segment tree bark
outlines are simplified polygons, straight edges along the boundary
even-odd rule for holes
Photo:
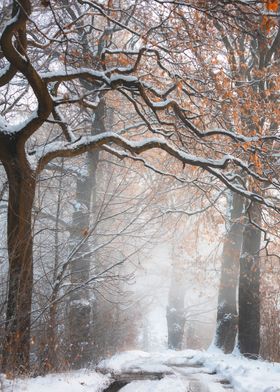
[[[33,243],[32,230],[32,208],[35,191],[35,178],[34,174],[27,164],[23,165],[15,155],[11,154],[9,162],[3,162],[7,175],[9,183],[8,224],[8,228],[9,284],[6,314],[5,337],[3,352],[2,370],[7,373],[22,373],[28,371],[29,365],[30,337],[31,310],[32,300],[33,270],[32,247]]]
[[[259,254],[261,242],[261,230],[252,223],[256,223],[259,227],[261,220],[261,206],[253,202],[248,209],[248,217],[244,231],[243,238],[242,255],[241,253],[240,264],[239,291],[239,321],[238,346],[241,353],[249,357],[255,358],[258,356],[260,348],[260,262]]]
[[[229,204],[230,209],[229,226],[223,246],[220,283],[219,289],[216,331],[214,342],[217,347],[221,349],[226,353],[232,352],[235,344],[237,329],[238,318],[237,305],[237,292],[239,265],[240,254],[241,250],[243,229],[244,227],[241,220],[243,214],[244,198],[236,193],[231,193]]]

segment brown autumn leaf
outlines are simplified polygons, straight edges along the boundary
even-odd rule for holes
[[[273,12],[277,12],[278,10],[279,4],[279,0],[267,0],[266,6],[267,10]]]

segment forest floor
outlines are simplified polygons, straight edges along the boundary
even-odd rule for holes
[[[6,392],[95,392],[215,392],[280,392],[280,363],[271,363],[259,360],[250,360],[238,355],[225,355],[217,351],[211,351],[205,352],[189,350],[175,352],[168,350],[163,352],[149,353],[141,351],[129,351],[121,353],[103,361],[94,369],[85,369],[78,371],[48,375],[44,377],[18,379],[11,381],[2,376],[0,390]]]

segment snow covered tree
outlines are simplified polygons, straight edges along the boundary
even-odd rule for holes
[[[271,81],[269,76],[279,55],[279,26],[273,16],[279,7],[277,2],[267,3],[255,7],[260,12],[251,18],[251,25],[242,32],[234,33],[225,31],[219,22],[215,23],[226,51],[229,70],[229,74],[232,80],[232,84],[226,96],[236,108],[233,112],[235,127],[241,128],[246,135],[258,134],[262,135],[266,134],[268,138],[276,134],[278,112],[275,107],[275,95],[274,90],[278,82],[276,80]],[[235,327],[228,328],[236,317],[235,304],[238,268],[236,257],[240,253],[240,267],[238,288],[239,292],[238,306],[239,310],[238,323],[238,346],[241,352],[247,355],[258,355],[260,347],[260,269],[259,262],[261,246],[262,208],[257,203],[248,203],[244,208],[245,220],[243,224],[244,230],[238,222],[232,227],[233,232],[228,231],[224,251],[228,244],[237,249],[231,249],[228,262],[226,264],[224,254],[221,275],[221,285],[218,308],[217,345],[227,352],[232,350],[235,339]],[[268,160],[267,151],[262,145],[257,145],[253,143],[245,147],[252,165],[257,172],[262,174],[270,172],[273,159]],[[249,181],[248,187],[252,190],[258,190],[258,194],[265,194],[265,186],[260,186],[243,176],[243,181]],[[241,198],[236,207],[235,218],[240,220],[242,212]],[[225,284],[225,276],[232,267],[232,271]],[[226,305],[230,300],[233,306],[231,311]],[[228,347],[225,336],[229,336],[230,342]],[[226,326],[225,330],[221,321],[224,317]],[[233,199],[238,200],[238,196],[234,195]],[[272,141],[270,147],[274,146]],[[264,79],[260,75],[265,75]]]
[[[79,0],[78,17],[69,23],[65,23],[64,14],[65,1],[38,2],[29,0],[17,0],[2,4],[3,14],[1,21],[1,64],[0,83],[1,105],[0,130],[0,160],[6,172],[9,188],[8,213],[8,233],[9,281],[2,369],[7,372],[23,372],[29,370],[30,330],[33,278],[33,228],[32,208],[35,195],[37,178],[47,164],[58,158],[71,158],[87,152],[102,149],[121,159],[128,158],[141,161],[148,166],[148,150],[161,149],[186,165],[192,165],[205,170],[232,190],[244,195],[250,200],[275,208],[278,200],[265,198],[254,189],[247,189],[246,184],[236,185],[233,173],[238,166],[249,177],[262,184],[269,182],[273,188],[278,188],[278,179],[269,178],[259,165],[251,165],[248,153],[241,153],[248,144],[265,145],[278,138],[277,133],[267,135],[263,133],[247,134],[224,127],[218,127],[215,121],[205,121],[205,105],[211,107],[213,96],[209,95],[209,72],[213,72],[206,67],[203,74],[188,59],[188,53],[196,50],[202,37],[189,30],[189,21],[197,19],[202,34],[204,26],[201,16],[221,11],[221,5],[212,8],[212,2],[198,6],[193,1],[183,7],[167,2],[141,3],[130,1],[120,3]],[[121,121],[116,127],[97,134],[79,124],[81,106],[96,112],[102,102],[97,95],[97,91],[130,108],[134,113],[134,131]],[[100,35],[108,35],[112,29],[119,33],[118,40],[104,44],[101,53],[101,60],[90,55],[96,51],[83,51],[80,39],[81,19],[85,19],[84,33],[89,35],[88,43],[93,46],[98,45]],[[170,44],[174,37],[172,33],[166,45],[164,41],[175,21],[178,22],[177,35],[183,27],[189,39],[170,51]],[[240,22],[240,16],[236,14],[234,4],[229,4],[226,10],[231,22]],[[238,9],[242,7],[241,21],[251,9],[250,3],[237,2]],[[184,70],[176,66],[182,61],[186,63]],[[144,159],[136,156],[145,152]],[[124,36],[124,44],[119,43]]]

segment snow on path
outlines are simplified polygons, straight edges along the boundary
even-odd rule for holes
[[[201,352],[201,351],[188,350],[176,352],[168,350],[157,353],[150,353],[139,351],[130,351],[121,353],[101,362],[95,371],[91,370],[83,370],[57,374],[51,374],[43,377],[20,379],[10,381],[0,376],[0,390],[6,392],[101,392],[105,390],[113,379],[109,376],[120,377],[130,374],[133,381],[122,388],[120,392],[224,392],[228,391],[241,392],[280,392],[280,364],[246,359],[239,355],[226,355],[216,351]],[[230,382],[234,389],[228,389],[229,385],[221,383],[226,380]],[[159,381],[151,378],[156,375],[164,376]]]
[[[135,381],[130,383],[121,389],[121,392],[165,392],[169,391],[176,392],[185,392],[189,390],[189,383],[182,378],[175,376],[167,376],[162,379],[155,381],[156,380],[151,381],[147,380],[143,381]]]
[[[245,358],[237,354],[225,355],[221,351],[215,350],[204,352],[192,350],[188,350],[176,352],[169,350],[158,353],[147,353],[139,351],[124,352],[114,356],[107,360],[103,361],[99,365],[101,369],[107,368],[111,372],[116,374],[127,371],[138,371],[147,369],[147,365],[152,372],[153,366],[155,371],[165,367],[169,367],[173,369],[177,366],[176,373],[184,371],[185,375],[197,373],[197,378],[205,383],[206,373],[217,373],[216,377],[212,376],[207,380],[209,392],[213,392],[225,390],[222,385],[215,382],[218,380],[228,380],[236,392],[280,392],[280,363],[271,363],[259,360],[252,360]],[[202,365],[196,370],[187,367]]]
[[[117,377],[128,374],[137,376],[150,373],[151,377],[156,374],[162,373],[166,375],[160,380],[143,380],[133,381],[121,389],[121,392],[226,392],[220,383],[221,377],[211,374],[208,368],[201,366],[201,363],[190,365],[190,359],[194,352],[186,351],[177,352],[169,350],[161,353],[148,353],[140,351],[123,352],[101,362],[98,367],[103,372],[109,372]]]
[[[259,360],[252,360],[245,358],[238,353],[235,355],[231,354],[226,355],[216,349],[216,350],[205,352],[190,351],[190,363],[196,364],[200,363],[212,372],[215,372],[230,382],[233,387],[235,392],[280,392],[280,363],[272,363]]]

